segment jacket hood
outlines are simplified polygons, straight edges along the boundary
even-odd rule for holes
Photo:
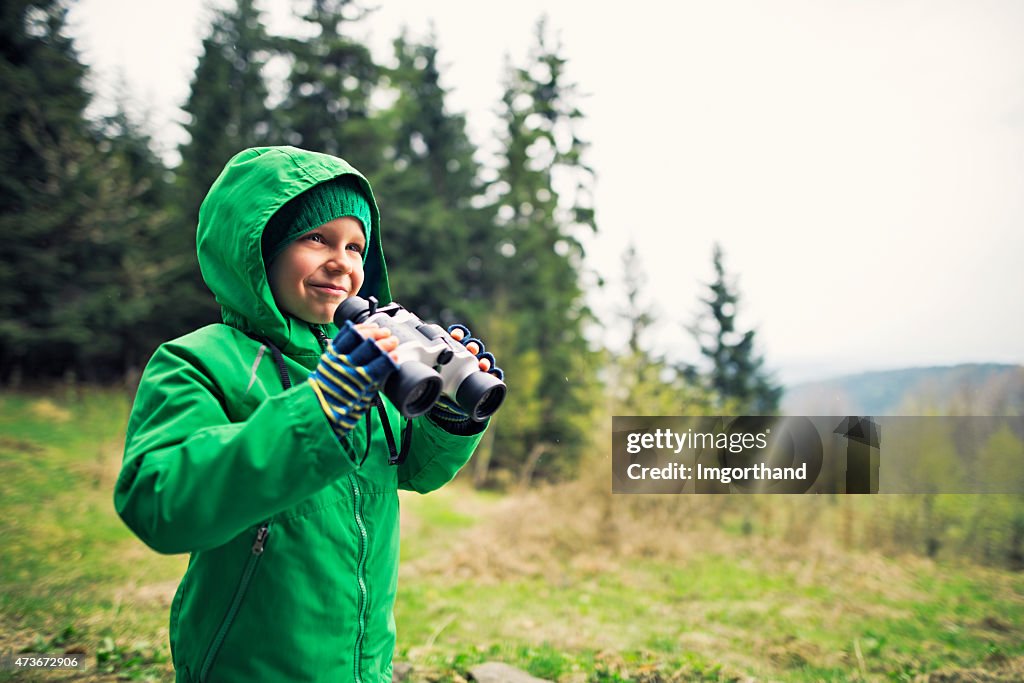
[[[316,185],[344,175],[352,175],[357,179],[369,202],[372,222],[364,269],[364,282],[359,292],[362,297],[376,296],[381,303],[390,302],[391,298],[381,239],[379,212],[368,181],[342,158],[292,147],[262,147],[246,149],[232,157],[212,186],[200,208],[197,235],[198,260],[203,278],[221,306],[223,322],[244,332],[267,338],[289,356],[320,355],[320,348],[307,323],[282,313],[273,299],[261,251],[261,236],[270,218],[288,201]],[[334,324],[320,326],[329,337],[337,333]]]

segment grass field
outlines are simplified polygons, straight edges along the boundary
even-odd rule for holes
[[[608,496],[599,478],[510,496],[476,492],[459,482],[430,496],[403,495],[403,560],[397,609],[399,640],[396,660],[412,665],[411,680],[460,680],[475,663],[502,660],[543,678],[562,681],[803,681],[1024,680],[1024,574],[963,563],[845,549],[814,520],[843,512],[820,502],[779,498],[775,523],[763,522],[764,532],[730,520],[716,501],[692,496],[681,502]],[[128,402],[121,392],[70,388],[41,394],[21,393],[0,398],[0,652],[84,652],[91,668],[85,676],[0,672],[0,680],[173,680],[166,637],[169,602],[188,558],[156,555],[130,534],[114,513],[110,497],[119,466]],[[806,533],[770,534],[782,518],[809,517]]]

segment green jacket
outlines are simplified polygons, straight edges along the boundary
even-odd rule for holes
[[[170,643],[178,681],[390,681],[395,635],[393,608],[397,586],[399,546],[399,488],[427,492],[448,483],[469,458],[482,435],[458,436],[441,429],[425,416],[413,420],[408,458],[399,467],[388,465],[384,426],[375,408],[341,441],[335,436],[306,378],[322,354],[317,332],[333,338],[334,325],[314,326],[282,315],[274,303],[262,263],[260,236],[267,221],[285,202],[314,185],[347,173],[357,175],[370,201],[373,221],[361,295],[390,301],[377,209],[367,180],[341,159],[288,147],[249,149],[235,156],[215,182],[201,208],[197,239],[202,275],[222,307],[224,324],[211,325],[160,346],[146,367],[128,425],[124,459],[113,501],[124,522],[149,546],[160,553],[190,553],[190,562],[170,608]],[[270,344],[280,349],[293,388],[284,390]],[[385,400],[395,441],[399,443],[406,420]]]

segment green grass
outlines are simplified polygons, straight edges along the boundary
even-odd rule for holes
[[[751,536],[735,529],[712,528],[680,557],[615,555],[594,545],[540,547],[532,556],[514,544],[508,530],[541,520],[554,538],[564,518],[558,508],[529,517],[518,512],[546,504],[541,496],[514,506],[518,499],[474,491],[459,482],[429,496],[402,493],[403,561],[396,612],[399,634],[396,659],[413,664],[414,680],[450,680],[484,661],[504,661],[545,679],[568,681],[770,680],[781,681],[913,680],[916,675],[949,668],[983,668],[1024,661],[1024,575],[998,569],[852,551],[821,552],[808,545],[788,546],[777,538]],[[187,558],[151,553],[120,523],[111,504],[129,403],[115,391],[83,390],[0,396],[0,651],[84,651],[98,679],[173,680],[167,643],[168,602]],[[24,675],[17,680],[47,680]]]
[[[911,681],[917,674],[952,668],[991,667],[1024,655],[1024,575],[969,565],[940,564],[911,555],[892,559],[861,553],[820,554],[811,546],[784,548],[752,539],[737,553],[722,553],[715,541],[687,555],[683,562],[615,556],[595,570],[556,556],[539,570],[498,581],[484,569],[464,578],[444,568],[444,562],[412,564],[428,571],[403,571],[398,607],[399,656],[435,669],[464,671],[467,665],[495,656],[534,673],[546,669],[570,679],[579,672],[589,680],[643,679],[728,680],[750,675],[769,680],[809,681],[866,679]],[[464,510],[475,494],[458,488],[433,494],[433,505],[457,500]],[[509,514],[490,501],[480,501],[477,514],[485,528],[496,515]],[[431,534],[444,539],[463,529],[434,527]],[[467,550],[446,546],[454,561]],[[599,552],[581,546],[579,554]]]
[[[707,556],[684,568],[653,562],[625,567],[618,573],[595,577],[567,575],[558,583],[539,577],[479,587],[472,582],[455,582],[434,576],[404,581],[397,611],[400,630],[399,656],[457,667],[460,657],[473,660],[499,652],[499,658],[536,673],[537,668],[581,669],[596,676],[596,653],[614,653],[629,671],[652,666],[666,675],[682,670],[723,680],[746,673],[771,679],[796,681],[847,680],[858,675],[857,646],[870,675],[907,676],[951,666],[980,666],[996,656],[1010,657],[1024,654],[1019,638],[1024,620],[1024,581],[1016,578],[1012,603],[982,576],[932,574],[921,578],[916,599],[891,599],[884,593],[866,594],[838,586],[799,590],[790,574],[766,575],[756,568],[738,569],[734,558]],[[859,613],[859,604],[883,606],[892,616]],[[984,624],[995,618],[1013,633],[993,631]],[[549,656],[554,643],[558,657]],[[508,648],[503,643],[526,643]]]
[[[183,558],[159,556],[146,550],[118,520],[111,501],[129,405],[122,392],[78,390],[58,393],[4,395],[0,400],[0,525],[4,559],[0,571],[0,650],[43,652],[86,651],[94,672],[120,673],[132,678],[162,680],[172,677],[166,635],[167,611],[159,602],[138,603],[139,589],[179,577]],[[26,674],[18,680],[33,680]]]

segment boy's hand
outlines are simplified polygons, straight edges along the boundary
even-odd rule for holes
[[[340,438],[358,422],[365,411],[374,400],[377,391],[385,381],[398,367],[387,347],[392,351],[397,347],[397,338],[387,339],[391,335],[388,330],[374,330],[372,326],[359,331],[351,322],[346,322],[321,356],[319,363],[308,379],[332,428]]]
[[[376,323],[360,323],[355,325],[356,330],[363,338],[374,340],[379,348],[390,356],[392,360],[398,362],[398,354],[394,352],[397,348],[399,344],[398,338],[393,334],[389,328],[382,328]]]
[[[457,434],[472,434],[480,428],[471,426],[471,418],[453,401],[443,394],[431,410],[430,415],[435,422],[448,431]],[[476,338],[471,337],[469,330],[465,326],[456,324],[449,327],[448,331],[454,339],[463,343],[467,349],[479,359],[479,366],[480,370],[494,375],[500,379],[504,377],[503,370],[495,365],[494,355],[485,350],[483,342]]]
[[[471,338],[464,344],[468,350],[479,358],[479,366],[482,371],[489,372],[493,364],[494,358],[492,354],[484,351],[482,341]],[[461,341],[469,335],[468,329],[461,325],[453,325],[449,331],[452,337],[458,341]],[[499,367],[496,371],[503,374]]]
[[[394,351],[399,346],[399,341],[389,328],[383,328],[375,323],[361,323],[354,326],[360,335],[367,339],[374,340],[379,348],[397,362],[398,356]],[[466,348],[473,354],[479,357],[479,366],[481,371],[487,372],[491,371],[494,359],[493,355],[484,351],[482,342],[471,337],[465,344]],[[455,325],[450,328],[450,333],[455,340],[461,341],[467,337],[468,329],[460,325]],[[503,372],[498,368],[495,374]]]

